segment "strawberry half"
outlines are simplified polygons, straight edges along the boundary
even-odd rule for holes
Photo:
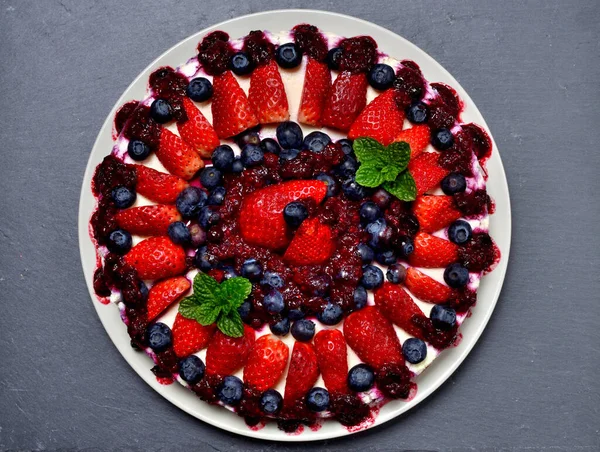
[[[267,63],[256,67],[252,73],[250,79],[250,84],[248,98],[249,103],[254,112],[259,123],[266,124],[287,121],[289,118],[289,110],[287,97],[281,76],[277,64],[273,59]]]
[[[118,225],[132,234],[136,234],[144,236],[156,236],[167,235],[169,225],[173,222],[181,220],[181,216],[175,206],[171,205],[148,205],[146,206],[134,207],[117,212],[116,218]]]
[[[274,387],[281,377],[287,365],[289,354],[289,349],[286,344],[271,334],[267,334],[258,338],[255,342],[248,356],[247,362],[244,368],[243,377],[245,383],[250,387],[262,392],[270,388]]]
[[[152,201],[162,204],[174,204],[179,193],[188,186],[186,181],[176,176],[169,174],[160,172],[154,169],[141,165],[136,165],[137,181],[136,187],[137,193],[147,198]]]
[[[422,301],[430,303],[441,304],[448,302],[453,293],[451,288],[437,281],[414,268],[408,268],[406,278],[404,284],[416,298]]]
[[[417,195],[419,196],[439,185],[441,180],[450,172],[439,166],[438,161],[439,153],[435,152],[427,152],[420,155],[415,159],[410,161],[408,167],[409,172],[414,178],[417,190]]]
[[[323,182],[315,180],[294,180],[266,187],[256,191],[245,198],[240,212],[239,223],[241,235],[248,243],[265,247],[271,249],[280,249],[288,244],[290,239],[288,232],[288,228],[283,216],[283,210],[289,202],[312,198],[318,205],[324,198],[327,191],[327,185]]]
[[[403,141],[409,144],[411,151],[411,158],[415,158],[426,149],[430,142],[430,128],[426,125],[415,125],[410,128],[403,130],[392,140],[398,142]]]
[[[418,219],[421,231],[431,233],[444,228],[462,216],[460,211],[456,207],[453,196],[440,195],[431,195],[429,196],[421,196],[417,198],[413,204],[413,212]]]
[[[327,99],[322,117],[322,121],[323,125],[344,131],[348,131],[357,117],[366,106],[367,80],[365,73],[352,74],[350,71],[343,71],[338,76],[334,82]]]
[[[336,329],[325,329],[317,333],[314,338],[315,349],[320,370],[326,387],[330,393],[339,393],[344,394],[349,392],[347,381],[348,367],[346,342],[341,331]]]
[[[316,353],[312,344],[295,341],[293,349],[286,381],[284,396],[284,406],[289,407],[294,406],[296,401],[304,397],[306,394],[315,384],[319,374],[319,370]]]
[[[182,276],[168,279],[159,282],[152,286],[149,292],[147,304],[147,317],[148,321],[151,321],[157,317],[172,304],[180,298],[185,293],[190,289],[191,285],[188,279]]]
[[[216,324],[212,324],[207,326],[203,326],[194,319],[189,319],[178,313],[172,328],[173,342],[173,348],[176,355],[181,358],[188,356],[206,348],[216,329]]]
[[[401,350],[401,346],[396,333],[391,322],[374,306],[368,306],[351,314],[345,319],[343,327],[346,340],[348,344],[356,353],[360,359],[372,367],[376,370],[380,369],[386,364],[397,364],[404,365],[404,359]]]
[[[283,257],[285,261],[293,265],[314,265],[321,264],[330,258],[335,249],[335,244],[332,237],[332,233],[329,226],[321,224],[318,218],[312,218],[304,221],[298,229]]]
[[[414,238],[414,251],[409,257],[409,262],[412,266],[427,268],[443,268],[454,262],[458,262],[458,246],[450,241],[420,231]]]
[[[399,285],[386,282],[384,285],[375,291],[375,303],[383,315],[395,324],[411,335],[424,340],[426,339],[422,328],[413,322],[413,318],[420,318],[426,323],[427,319],[422,311],[415,303],[410,295]]]
[[[328,94],[331,88],[331,73],[329,68],[326,63],[320,62],[309,56],[307,62],[303,87],[298,115],[298,122],[318,127],[321,127],[321,122],[322,114]]]
[[[219,139],[214,129],[205,117],[189,98],[183,97],[183,107],[187,117],[187,120],[177,123],[177,129],[182,139],[189,145],[197,150],[203,158],[210,158],[212,152],[220,143]]]
[[[394,141],[400,141],[395,139],[402,130],[404,119],[404,113],[397,107],[396,100],[397,92],[393,89],[389,89],[371,101],[364,109],[356,119],[352,125],[347,137],[353,140],[360,137],[370,137],[375,139],[386,146]]]
[[[244,336],[237,338],[230,337],[224,334],[219,330],[215,332],[208,345],[206,357],[206,370],[207,374],[212,375],[226,376],[234,373],[245,366],[251,349],[255,341],[255,331],[250,327],[244,324]]]
[[[183,274],[187,269],[185,252],[182,247],[176,245],[167,237],[152,237],[142,241],[132,248],[125,256],[125,261],[135,269],[141,279],[145,279],[153,280],[167,278]]]
[[[219,138],[223,139],[231,137],[236,135],[247,129],[258,125],[258,121],[251,108],[245,93],[239,85],[236,79],[230,71],[226,72],[213,78],[213,94],[211,107],[213,119],[213,126]]]
[[[165,128],[161,129],[158,149],[156,151],[156,155],[165,168],[172,174],[187,180],[192,179],[199,169],[203,168],[204,164],[198,152],[187,144],[178,136]]]

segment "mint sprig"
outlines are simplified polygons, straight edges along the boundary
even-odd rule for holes
[[[373,188],[381,186],[394,196],[403,201],[414,201],[417,193],[414,179],[407,169],[411,153],[409,144],[405,142],[395,142],[385,146],[372,138],[357,138],[353,144],[353,148],[360,165],[356,174],[356,182],[363,186]]]
[[[193,283],[194,291],[192,295],[183,299],[179,306],[179,313],[186,318],[193,319],[204,326],[216,323],[218,329],[226,335],[233,337],[241,337],[244,333],[243,323],[238,309],[250,294],[253,287],[247,278],[236,277],[225,280],[220,285],[214,278],[200,271],[195,277]]]

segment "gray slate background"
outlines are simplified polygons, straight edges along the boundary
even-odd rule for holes
[[[564,451],[600,451],[600,373],[599,181],[598,84],[600,80],[599,41],[600,4],[596,1],[390,1],[304,1],[302,6],[342,12],[369,20],[401,34],[433,56],[458,79],[482,111],[501,150],[512,196],[514,237],[508,274],[498,307],[478,345],[449,381],[415,410],[374,430],[343,439],[316,444],[323,450]],[[285,0],[123,2],[119,1],[0,1],[0,450],[24,449],[55,450],[304,450],[306,446],[268,443],[241,438],[205,425],[171,405],[140,380],[121,357],[98,321],[84,283],[77,246],[76,219],[81,180],[94,139],[112,105],[135,76],[161,52],[200,29],[229,18],[263,10],[300,6]]]

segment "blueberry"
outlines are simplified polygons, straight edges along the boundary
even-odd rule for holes
[[[300,151],[296,149],[282,149],[279,155],[279,160],[280,164],[286,161],[289,161],[295,159],[298,155]]]
[[[233,73],[237,75],[246,75],[251,73],[253,69],[253,66],[251,61],[246,53],[240,51],[236,53],[231,57],[230,62],[230,67]]]
[[[133,160],[138,161],[142,161],[146,159],[149,155],[151,151],[148,145],[142,141],[138,140],[129,141],[127,150],[128,154]]]
[[[301,319],[294,322],[291,329],[291,333],[294,338],[298,341],[303,342],[309,342],[313,337],[315,333],[315,323],[310,320],[305,319]]]
[[[395,77],[395,73],[394,69],[390,66],[386,64],[374,64],[368,74],[368,81],[370,85],[374,88],[378,90],[385,90],[391,87],[394,81]]]
[[[366,226],[365,230],[369,235],[368,245],[374,249],[386,249],[390,247],[394,236],[394,232],[383,217],[381,217]]]
[[[402,352],[405,358],[408,362],[413,364],[417,364],[421,362],[426,359],[427,353],[427,347],[424,341],[420,339],[416,338],[408,338],[402,345]]]
[[[290,309],[288,312],[288,319],[295,321],[304,318],[304,313],[300,308],[296,308],[294,309]]]
[[[376,220],[382,216],[382,212],[378,205],[371,201],[365,201],[361,206],[359,212],[360,219],[363,224],[367,224],[372,222]]]
[[[265,138],[260,142],[260,146],[264,153],[269,152],[277,155],[281,152],[281,148],[277,142],[277,141],[271,138]]]
[[[322,311],[317,314],[317,317],[320,322],[326,325],[330,325],[330,326],[338,324],[342,320],[343,314],[343,310],[338,304],[328,303]]]
[[[381,209],[386,209],[390,203],[392,198],[391,194],[381,187],[380,189],[376,190],[372,197],[373,202]]]
[[[350,177],[342,183],[342,190],[345,196],[349,199],[355,201],[359,201],[368,196],[372,193],[372,189],[370,189],[359,184],[355,181],[354,177]]]
[[[214,268],[217,262],[215,257],[211,254],[209,254],[206,246],[201,246],[196,252],[194,259],[194,265],[201,270],[206,272]]]
[[[432,132],[431,142],[434,147],[438,150],[445,150],[449,149],[452,145],[454,140],[453,136],[450,130],[446,128],[441,128],[436,130]]]
[[[427,105],[422,102],[418,101],[413,103],[406,109],[406,115],[409,121],[415,124],[421,124],[426,122],[429,115],[429,111]]]
[[[278,140],[281,147],[285,149],[298,149],[302,147],[303,141],[303,134],[302,130],[298,124],[294,122],[290,121],[285,121],[278,125],[276,131],[277,140]]]
[[[136,199],[136,195],[135,191],[128,188],[124,186],[117,186],[111,191],[111,196],[116,207],[120,209],[124,209],[129,207],[135,203]]]
[[[454,172],[449,174],[442,180],[441,185],[442,191],[447,195],[452,195],[458,193],[464,192],[466,189],[466,180],[464,176],[459,173]]]
[[[278,47],[275,54],[275,59],[280,67],[288,69],[296,67],[301,63],[302,59],[302,52],[295,43],[286,43]]]
[[[308,211],[306,207],[302,202],[298,201],[294,201],[286,205],[283,211],[284,220],[290,227],[297,228],[308,216]]]
[[[355,175],[359,165],[355,158],[351,156],[347,156],[343,162],[335,168],[335,172],[339,177],[343,178],[347,178],[352,177]]]
[[[193,248],[197,248],[202,245],[206,242],[206,232],[202,229],[200,225],[196,224],[191,224],[189,228],[191,239],[191,244]]]
[[[159,322],[149,325],[146,331],[146,335],[149,347],[156,353],[166,350],[170,346],[172,342],[172,333],[170,328],[166,324]]]
[[[182,379],[191,385],[198,383],[204,376],[205,372],[205,365],[203,361],[198,357],[194,355],[191,355],[184,359],[179,362],[179,374]]]
[[[139,280],[139,289],[142,301],[145,302],[147,301],[149,294],[149,290],[146,284],[141,280]]]
[[[396,248],[400,255],[404,257],[408,256],[414,252],[414,244],[413,239],[405,235],[401,235],[396,238],[395,243]]]
[[[183,245],[187,244],[191,242],[191,234],[185,223],[181,221],[177,221],[170,224],[168,228],[168,234],[170,238],[174,243],[179,245]]]
[[[305,137],[303,142],[304,148],[308,149],[313,152],[317,153],[321,153],[330,142],[331,144],[331,138],[326,134],[319,131],[315,131],[310,133]]]
[[[171,107],[167,100],[159,98],[153,101],[151,105],[150,112],[152,119],[159,124],[163,124],[169,122],[173,116]]]
[[[382,265],[388,266],[396,263],[397,261],[397,257],[396,253],[392,250],[391,249],[387,249],[387,250],[380,251],[376,253],[375,260]]]
[[[467,221],[462,220],[458,220],[452,223],[448,229],[448,234],[449,240],[456,244],[460,245],[464,244],[469,241],[472,235],[472,229],[470,225]]]
[[[375,253],[373,249],[368,245],[365,243],[360,243],[357,247],[357,253],[361,259],[362,263],[364,264],[368,264],[372,262],[375,257]]]
[[[326,389],[318,387],[314,387],[308,391],[305,401],[308,408],[312,411],[317,412],[321,412],[329,408],[330,398],[329,393]]]
[[[246,278],[252,281],[257,281],[261,279],[263,271],[262,266],[256,259],[248,259],[242,264],[241,271],[241,275]]]
[[[356,310],[363,309],[366,305],[368,300],[368,296],[367,292],[365,288],[361,286],[357,286],[355,290],[354,291],[353,296],[354,306]]]
[[[223,203],[226,193],[226,188],[222,186],[219,186],[214,189],[213,189],[208,198],[207,203],[208,205],[213,206],[221,205]]]
[[[214,167],[206,167],[201,170],[200,175],[200,182],[206,189],[211,190],[216,187],[221,183],[222,178],[222,174],[219,170]]]
[[[284,281],[278,273],[271,271],[265,271],[261,281],[260,282],[261,285],[268,286],[275,289],[281,289],[284,285]]]
[[[326,183],[327,187],[326,198],[334,197],[339,191],[339,186],[335,179],[329,175],[325,173],[320,173],[314,178]]]
[[[199,102],[203,102],[208,100],[212,97],[213,93],[213,87],[210,81],[203,77],[199,77],[191,80],[188,85],[186,91],[187,96],[194,101]]]
[[[189,219],[198,215],[202,207],[206,204],[207,196],[206,192],[196,187],[187,187],[179,194],[176,200],[176,206],[183,218]]]
[[[213,209],[215,208],[210,206],[206,206],[201,208],[198,216],[198,222],[202,228],[207,229],[215,225],[220,221],[221,217],[219,212]]]
[[[259,145],[251,144],[246,144],[243,149],[240,156],[241,160],[245,167],[251,167],[256,166],[262,163],[264,159],[264,153]]]
[[[360,284],[367,289],[374,289],[379,287],[383,284],[384,280],[383,273],[381,269],[373,265],[367,265],[363,267],[363,275],[360,281]]]
[[[352,141],[349,139],[341,139],[336,142],[336,143],[341,145],[342,151],[343,151],[345,155],[352,155],[354,151],[353,150]]]
[[[231,169],[233,173],[239,173],[243,172],[244,168],[244,165],[239,157],[236,157],[233,162],[232,164],[232,168]]]
[[[252,128],[244,131],[237,135],[234,139],[237,145],[242,149],[248,144],[259,145],[261,140],[258,132],[256,128]]]
[[[356,365],[349,370],[347,378],[347,382],[349,387],[352,391],[359,392],[363,392],[368,390],[373,387],[375,380],[375,375],[372,369],[367,365],[363,363]]]
[[[272,333],[278,336],[284,336],[288,334],[290,329],[290,320],[287,318],[283,318],[277,322],[270,325],[270,329]]]
[[[395,264],[389,266],[386,273],[386,277],[388,281],[392,283],[397,284],[403,283],[406,277],[406,269],[403,265],[399,264]]]
[[[264,413],[267,415],[274,415],[278,414],[281,410],[283,405],[283,398],[277,390],[273,389],[268,389],[261,395],[259,403],[262,411]]]
[[[252,305],[250,301],[246,301],[243,303],[238,308],[238,312],[243,321],[248,320],[252,307]]]
[[[342,57],[343,51],[340,47],[336,47],[329,50],[326,59],[329,68],[333,70],[338,70],[341,57]]]
[[[278,313],[282,311],[285,307],[284,299],[281,293],[277,290],[273,290],[266,295],[265,294],[263,301],[263,305],[268,312],[272,314]]]
[[[435,328],[442,330],[448,330],[454,327],[456,322],[456,313],[454,309],[444,306],[435,304],[433,307],[430,314],[430,318]]]
[[[225,404],[232,406],[237,405],[241,401],[243,392],[243,383],[238,377],[234,376],[226,376],[223,380],[217,391],[217,396],[220,401]]]
[[[217,268],[223,272],[223,279],[227,280],[238,276],[237,272],[236,272],[235,268],[229,265],[224,265],[220,264]]]
[[[449,287],[455,288],[459,288],[463,287],[467,285],[469,281],[469,271],[464,267],[458,263],[454,263],[449,265],[444,272],[444,280]]]
[[[211,159],[214,167],[215,168],[222,171],[227,171],[231,170],[235,157],[233,149],[228,145],[221,145],[214,149]]]
[[[120,255],[124,255],[131,249],[132,245],[132,238],[130,233],[122,229],[118,229],[111,232],[108,238],[106,246],[110,252]]]

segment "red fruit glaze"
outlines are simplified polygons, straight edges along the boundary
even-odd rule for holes
[[[258,66],[266,64],[273,59],[275,46],[265,37],[263,32],[259,30],[256,30],[249,33],[244,40],[243,50],[254,64],[254,65]]]
[[[233,50],[229,42],[229,35],[222,31],[215,31],[206,36],[201,42],[198,47],[198,58],[204,69],[209,75],[219,75],[223,73],[227,70]]]
[[[476,272],[488,271],[496,263],[499,258],[499,250],[488,233],[476,232],[466,244],[461,247],[458,252],[460,261],[469,271]]]
[[[130,140],[138,139],[142,141],[146,144],[153,150],[157,149],[159,142],[160,134],[162,127],[150,117],[150,107],[141,105],[132,112],[123,130],[123,135]]]
[[[127,103],[121,106],[115,115],[114,125],[116,133],[119,134],[121,133],[126,123],[129,119],[139,104],[139,101],[134,101],[127,102]]]
[[[324,62],[328,52],[328,47],[324,37],[319,31],[317,27],[306,24],[301,24],[293,27],[293,34],[295,42],[302,52],[318,62]]]
[[[151,74],[149,78],[149,85],[155,98],[161,98],[168,101],[173,113],[173,118],[177,121],[186,121],[186,113],[183,109],[182,105],[182,101],[185,96],[186,89],[188,84],[188,80],[184,75],[177,72],[172,68],[167,66],[158,69]]]
[[[370,36],[360,36],[358,37],[348,38],[341,41],[338,46],[342,49],[342,55],[339,61],[339,67],[341,71],[349,71],[353,73],[367,72],[377,60],[377,44]]]

